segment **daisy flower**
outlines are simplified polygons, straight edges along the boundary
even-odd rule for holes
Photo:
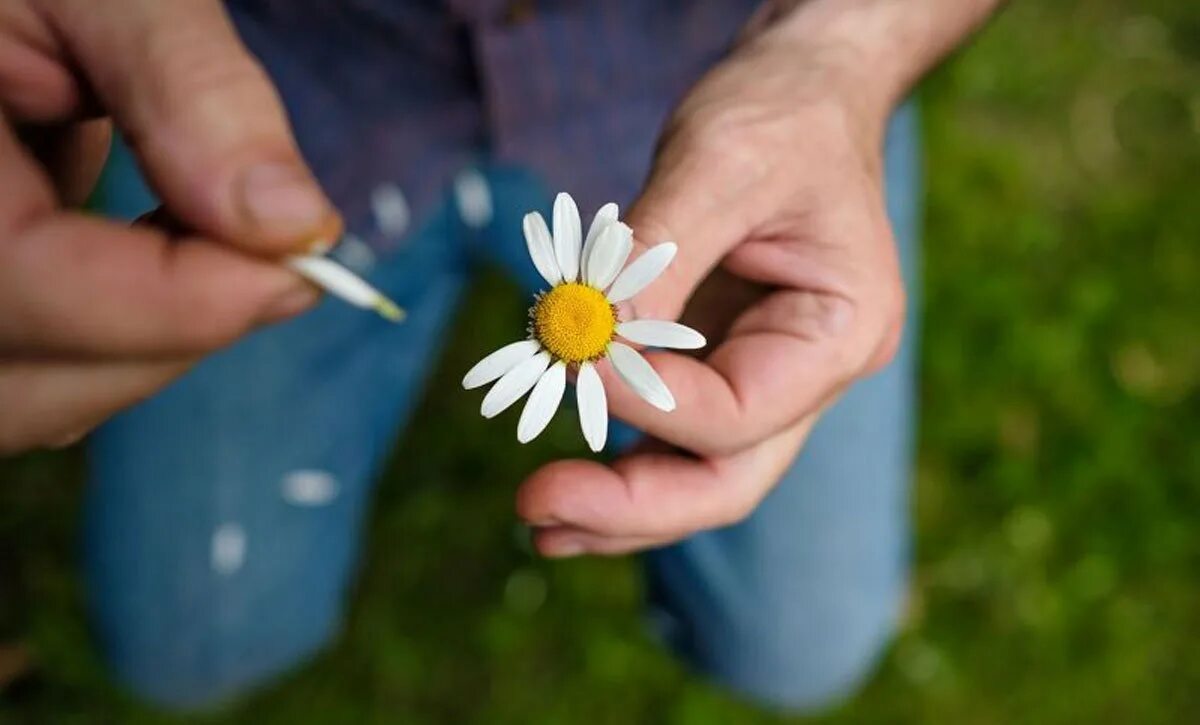
[[[610,202],[597,212],[584,238],[577,206],[569,194],[559,193],[553,208],[553,236],[541,214],[534,212],[524,216],[524,234],[533,263],[551,289],[538,294],[529,312],[528,338],[503,347],[488,355],[467,372],[461,384],[468,390],[496,381],[483,400],[480,413],[487,419],[496,416],[532,390],[518,423],[517,439],[524,444],[542,432],[556,412],[564,394],[568,367],[577,369],[576,392],[582,432],[591,450],[599,452],[606,442],[608,422],[607,397],[595,367],[607,358],[622,379],[644,400],[663,411],[673,411],[676,400],[644,356],[618,338],[637,344],[662,348],[695,349],[705,346],[703,335],[677,322],[653,320],[622,320],[617,304],[632,298],[660,276],[676,254],[677,246],[669,241],[653,247],[625,267],[633,246],[632,230],[618,219],[618,206]]]

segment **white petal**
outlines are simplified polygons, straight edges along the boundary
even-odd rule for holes
[[[541,376],[529,397],[520,417],[517,430],[518,442],[526,443],[537,437],[545,428],[559,407],[565,389],[566,375],[566,364],[560,361],[552,366]]]
[[[577,398],[581,428],[586,441],[593,452],[601,452],[606,442],[608,426],[608,416],[606,396],[602,382],[592,363],[585,362],[580,365],[576,386]]]
[[[562,279],[562,275],[556,258],[550,233],[542,216],[535,211],[525,215],[523,222],[524,233],[531,259],[539,272],[550,285],[557,285]]]
[[[655,407],[667,412],[674,410],[676,403],[668,388],[646,359],[635,350],[619,342],[612,342],[609,347],[609,356],[620,377],[641,397]]]
[[[462,381],[464,389],[474,389],[499,378],[538,352],[540,346],[535,340],[524,340],[512,343],[496,350],[480,361],[467,372]]]
[[[564,192],[557,195],[553,209],[553,238],[556,257],[563,277],[567,282],[575,282],[578,278],[581,248],[581,225],[579,213],[576,204],[570,195]]]
[[[581,276],[586,280],[587,261],[596,240],[603,231],[619,218],[619,208],[616,203],[610,202],[601,207],[596,213],[589,228],[583,247],[581,255]]]
[[[622,222],[614,222],[604,229],[596,240],[587,261],[586,267],[588,284],[599,289],[605,289],[620,270],[632,249],[632,230]]]
[[[510,406],[534,386],[550,362],[550,353],[543,351],[521,363],[507,373],[489,390],[481,405],[481,414],[486,418],[492,418]]]
[[[314,255],[288,257],[287,262],[289,267],[324,289],[355,306],[365,308],[372,308],[383,295],[368,283],[348,269],[332,259]]]
[[[640,256],[620,273],[607,295],[610,302],[617,303],[631,298],[660,276],[673,259],[677,251],[677,244],[665,242],[655,246]]]
[[[706,341],[703,335],[689,327],[676,322],[653,320],[634,320],[617,324],[617,333],[628,340],[646,346],[677,349],[698,349],[704,347]]]

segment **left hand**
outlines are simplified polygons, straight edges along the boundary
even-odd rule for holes
[[[649,182],[627,218],[643,244],[675,239],[681,248],[673,266],[634,302],[639,317],[683,320],[706,334],[711,342],[702,360],[666,351],[647,356],[675,396],[679,407],[669,414],[652,408],[619,382],[609,365],[600,365],[613,412],[654,438],[609,466],[582,460],[554,462],[535,472],[518,491],[518,513],[534,527],[537,550],[548,556],[621,553],[666,544],[701,530],[733,524],[748,516],[791,465],[817,418],[851,383],[887,365],[898,347],[904,315],[904,293],[882,191],[882,133],[889,108],[863,101],[871,67],[850,68],[817,51],[807,58],[790,45],[757,40],[746,44],[704,78],[677,110],[663,138]]]

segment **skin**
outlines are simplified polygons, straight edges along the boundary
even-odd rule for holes
[[[638,318],[682,319],[704,332],[712,343],[702,358],[659,352],[649,357],[675,395],[679,407],[670,415],[653,410],[620,384],[606,384],[613,413],[649,432],[654,440],[609,466],[587,461],[557,461],[538,470],[518,490],[517,512],[535,528],[536,547],[548,556],[621,553],[658,545],[747,517],[789,466],[818,416],[850,383],[887,365],[899,342],[905,300],[881,189],[881,141],[887,115],[911,84],[982,22],[1000,0],[795,0],[766,2],[731,55],[708,74],[679,106],[662,139],[651,176],[627,219],[641,241],[677,240],[681,250],[673,267],[636,301]],[[266,259],[336,235],[341,223],[300,159],[274,88],[240,44],[217,0],[108,0],[101,14],[90,0],[8,0],[0,9],[0,319],[0,452],[68,443],[121,408],[140,400],[183,372],[201,356],[264,324],[295,315],[316,301],[310,287]],[[111,122],[125,133],[156,190],[185,234],[150,226],[129,228],[70,212],[94,182]]]
[[[274,88],[240,43],[217,1],[106,0],[103,13],[89,0],[5,0],[0,11],[0,217],[0,453],[68,444],[115,412],[143,398],[186,371],[200,357],[263,325],[293,316],[314,304],[318,295],[307,283],[267,259],[337,235],[341,222],[301,160]],[[113,123],[132,141],[142,166],[177,223],[170,230],[148,224],[132,228],[71,211],[87,197],[102,166]]]
[[[882,191],[882,139],[888,115],[914,81],[959,43],[996,8],[996,0],[813,0],[769,3],[749,25],[739,46],[695,87],[677,109],[662,138],[652,174],[627,218],[640,241],[676,240],[681,250],[667,274],[636,300],[638,318],[682,319],[706,334],[711,344],[700,358],[660,351],[647,356],[676,397],[678,409],[666,414],[646,405],[601,365],[613,413],[649,433],[653,440],[609,465],[579,460],[554,462],[536,471],[517,492],[517,512],[534,527],[536,548],[546,556],[624,553],[670,543],[702,530],[734,524],[749,515],[791,465],[820,413],[852,383],[883,368],[897,351],[904,317],[904,291]]]

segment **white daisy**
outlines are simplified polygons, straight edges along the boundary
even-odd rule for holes
[[[577,206],[569,194],[559,193],[553,208],[553,236],[539,212],[524,216],[524,233],[533,263],[552,288],[537,295],[530,311],[529,338],[500,348],[476,364],[463,378],[463,388],[472,389],[497,381],[482,400],[481,414],[492,419],[532,389],[518,424],[517,439],[524,444],[539,435],[556,412],[564,393],[568,365],[577,368],[576,390],[582,431],[592,451],[600,451],[606,442],[608,422],[607,400],[595,365],[608,358],[621,378],[642,398],[661,410],[670,411],[676,406],[672,394],[645,358],[631,347],[615,339],[619,336],[636,344],[663,348],[698,349],[707,342],[701,334],[677,322],[653,320],[621,320],[616,305],[635,296],[663,273],[678,249],[670,241],[653,247],[625,267],[633,245],[631,228],[619,221],[617,204],[606,204],[596,214],[584,239]]]

